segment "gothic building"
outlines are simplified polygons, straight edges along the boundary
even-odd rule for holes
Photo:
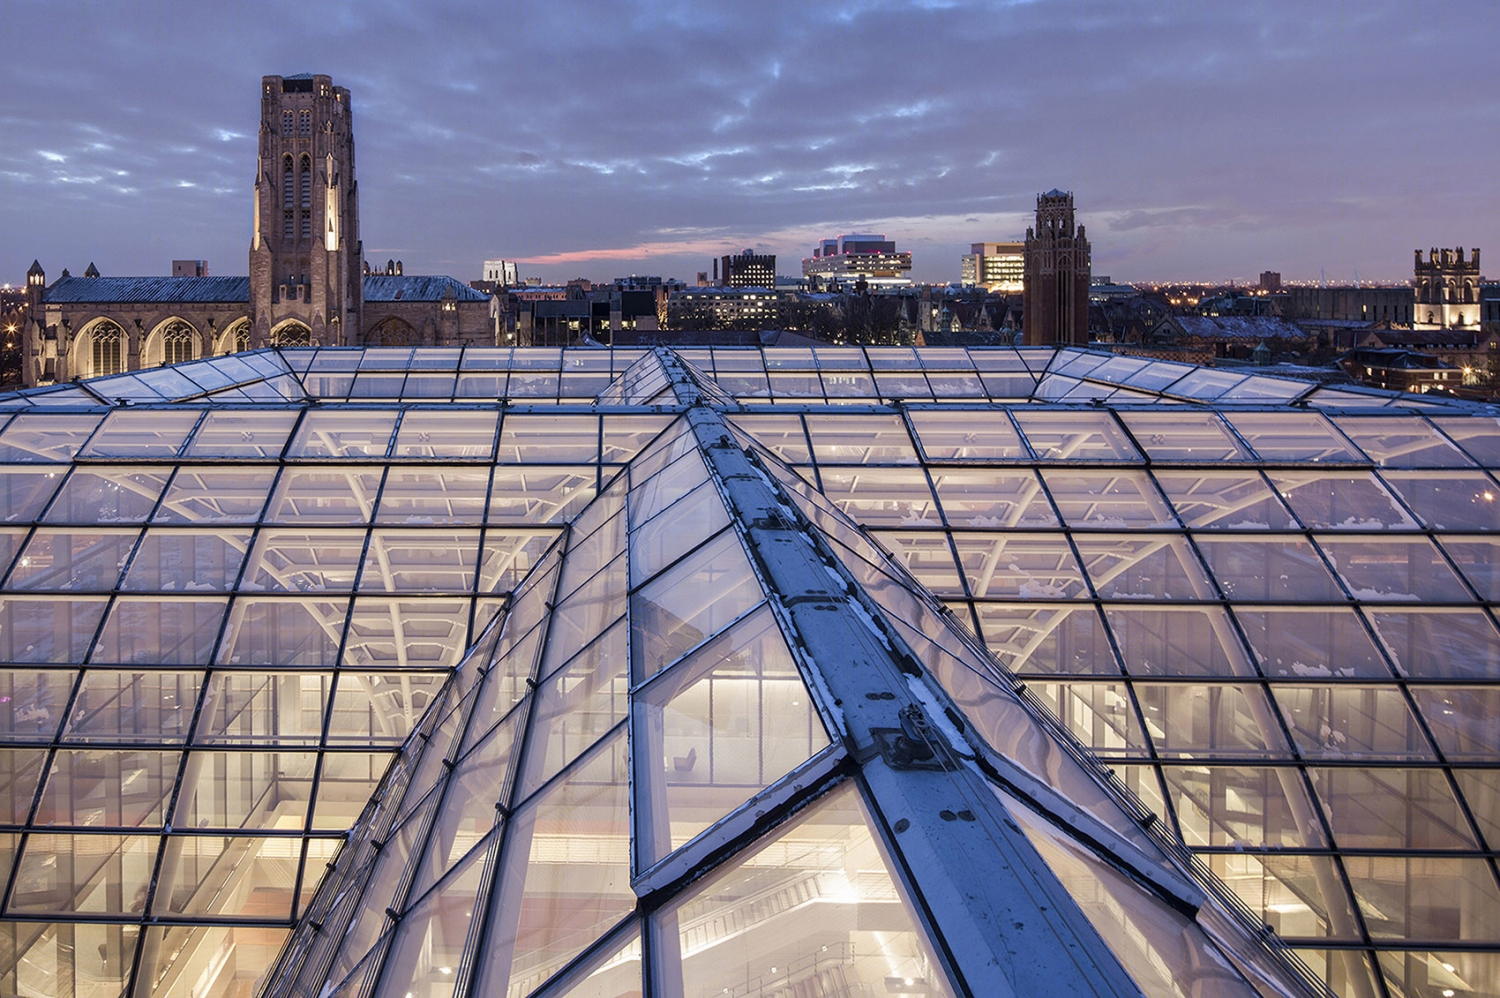
[[[1474,248],[1466,260],[1464,248],[1431,248],[1425,261],[1420,249],[1415,250],[1414,277],[1415,296],[1414,327],[1420,329],[1478,328],[1480,321],[1480,249]]]
[[[82,278],[64,274],[49,286],[39,261],[28,270],[26,290],[29,314],[22,360],[23,383],[41,384],[116,373],[267,346],[310,345],[494,345],[495,326],[490,298],[447,276],[405,276],[398,267],[371,272],[363,260],[354,165],[353,110],[349,92],[324,75],[264,76],[261,86],[261,114],[248,277],[102,277],[92,263]]]
[[[1038,196],[1035,228],[1028,227],[1024,247],[1024,278],[1023,305],[1024,342],[1028,345],[1086,345],[1088,341],[1088,313],[1091,264],[1090,248],[1083,225],[1075,226],[1073,194],[1054,189]]]

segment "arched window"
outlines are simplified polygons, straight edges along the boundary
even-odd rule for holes
[[[310,136],[311,132],[311,115],[310,110],[300,110],[298,116],[298,136]]]
[[[289,110],[282,111],[281,132],[282,136],[291,136],[293,133],[293,112]]]
[[[91,335],[91,375],[95,377],[120,373],[124,370],[123,358],[125,337],[122,329],[116,323],[105,321],[97,325]]]
[[[304,155],[301,160],[300,175],[300,208],[307,209],[311,208],[312,174],[310,158]]]
[[[311,346],[311,336],[310,329],[301,323],[289,322],[274,332],[273,337],[273,345],[281,347]]]
[[[291,156],[285,156],[283,160],[283,207],[289,209],[294,207],[294,190],[293,165]]]
[[[167,326],[162,335],[162,363],[167,364],[177,364],[195,359],[196,338],[193,328],[185,322],[177,321]]]

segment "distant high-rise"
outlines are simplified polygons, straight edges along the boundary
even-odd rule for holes
[[[868,286],[896,286],[908,284],[912,264],[910,251],[897,251],[895,241],[885,239],[884,234],[848,234],[820,241],[814,249],[813,256],[802,260],[802,272],[816,287],[841,284],[851,286],[862,280]]]
[[[1025,281],[1023,304],[1024,339],[1027,345],[1086,345],[1088,341],[1088,308],[1091,265],[1090,247],[1083,226],[1075,226],[1073,194],[1054,189],[1038,196],[1035,228],[1028,228],[1024,245]]]
[[[346,88],[333,86],[330,76],[305,74],[291,77],[263,76],[258,169],[255,190],[255,228],[249,257],[252,323],[249,340],[252,346],[314,342],[335,345],[357,342],[362,329],[363,285],[350,94]]]
[[[982,242],[971,244],[971,252],[961,257],[961,284],[980,286],[995,292],[1020,292],[1024,285],[1024,242]]]
[[[748,248],[737,255],[723,255],[718,262],[721,286],[735,287],[775,288],[776,258],[774,254],[756,254]]]

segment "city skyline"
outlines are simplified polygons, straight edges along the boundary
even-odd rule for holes
[[[214,275],[245,273],[257,109],[247,94],[264,73],[325,72],[352,91],[366,258],[404,260],[408,272],[478,277],[483,259],[516,259],[523,275],[554,281],[648,273],[690,279],[716,256],[749,248],[781,257],[787,274],[818,240],[840,232],[881,231],[912,255],[916,282],[957,281],[960,257],[974,241],[1020,239],[1041,190],[1072,189],[1095,250],[1094,272],[1127,281],[1252,280],[1265,269],[1291,280],[1406,281],[1413,247],[1494,245],[1500,196],[1486,179],[1490,151],[1500,147],[1500,110],[1491,97],[1500,74],[1484,49],[1500,23],[1494,4],[1458,3],[1425,13],[1419,24],[1393,2],[1309,13],[1266,4],[1206,5],[934,2],[858,3],[796,15],[733,3],[705,10],[667,3],[615,5],[605,12],[566,3],[494,13],[460,2],[421,10],[371,3],[354,10],[277,3],[226,13],[191,7],[79,14],[23,4],[7,20],[14,45],[0,106],[10,142],[0,152],[0,281],[18,284],[33,257],[53,276],[94,263],[107,275],[167,273],[173,258],[207,259]]]

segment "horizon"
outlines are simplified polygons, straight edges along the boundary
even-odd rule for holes
[[[352,91],[365,259],[402,259],[407,271],[477,279],[485,259],[509,259],[546,283],[646,274],[692,281],[716,257],[746,249],[777,255],[783,273],[838,232],[879,231],[913,254],[913,283],[953,284],[970,243],[1021,239],[1038,191],[1072,190],[1098,273],[1132,284],[1254,285],[1267,269],[1288,283],[1405,284],[1413,248],[1494,246],[1500,200],[1479,150],[1500,148],[1499,72],[1485,42],[1500,32],[1500,5],[1466,2],[1431,10],[1417,26],[1396,2],[1367,3],[1351,16],[1256,3],[1092,4],[1085,16],[1065,5],[1023,0],[874,0],[793,17],[741,2],[704,11],[667,2],[622,4],[604,11],[571,2],[507,12],[501,24],[486,7],[455,1],[430,10],[376,2],[353,9],[277,1],[249,10],[138,15],[19,7],[9,20],[18,45],[0,103],[13,143],[0,152],[0,282],[19,286],[33,258],[54,276],[95,263],[106,276],[169,274],[172,259],[205,259],[218,277],[247,271],[259,78],[314,70]],[[58,44],[87,55],[58,70]]]

